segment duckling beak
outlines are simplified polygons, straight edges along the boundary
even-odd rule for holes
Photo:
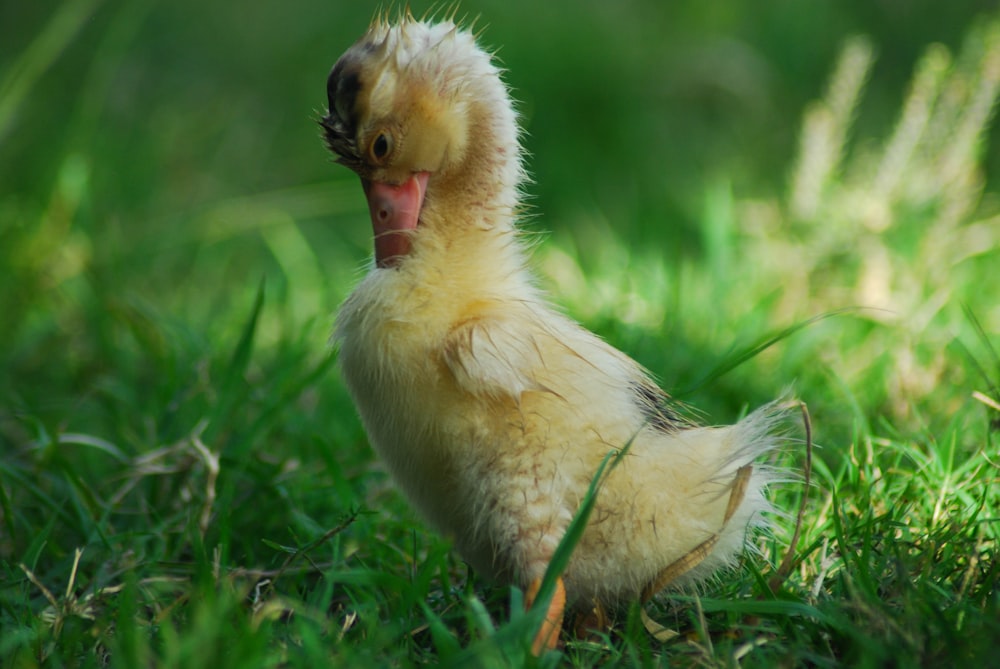
[[[376,262],[377,266],[383,268],[392,268],[411,251],[412,233],[417,227],[429,176],[429,172],[417,172],[400,185],[370,180],[362,178],[362,184],[368,203],[373,230]]]

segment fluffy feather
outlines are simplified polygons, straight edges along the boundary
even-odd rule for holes
[[[549,306],[527,270],[525,246],[515,228],[522,168],[515,112],[499,71],[470,34],[449,23],[430,24],[406,17],[394,26],[380,20],[336,62],[329,80],[329,112],[322,122],[328,144],[341,162],[362,176],[376,229],[380,218],[393,217],[391,194],[407,188],[422,197],[418,221],[393,233],[406,236],[400,255],[379,258],[338,312],[335,334],[343,374],[373,445],[408,498],[437,529],[448,536],[475,569],[496,579],[526,586],[541,577],[604,455],[629,443],[630,451],[602,487],[592,518],[564,576],[569,603],[612,605],[638,597],[663,571],[715,536],[710,554],[685,576],[697,579],[734,560],[745,545],[748,528],[762,523],[768,471],[755,466],[742,496],[732,494],[741,470],[775,445],[774,428],[782,413],[771,404],[731,427],[699,427],[677,417],[647,373],[637,363]],[[375,205],[374,188],[388,189],[390,205]],[[413,186],[415,175],[426,175],[426,193]]]

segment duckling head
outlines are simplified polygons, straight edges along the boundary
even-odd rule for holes
[[[327,144],[337,161],[359,174],[368,202],[374,232],[376,264],[381,268],[396,268],[425,237],[437,237],[438,244],[468,228],[488,229],[511,224],[517,201],[517,187],[522,178],[515,115],[505,87],[489,55],[477,46],[472,35],[449,22],[431,24],[407,17],[391,26],[381,18],[335,63],[327,82],[328,112],[320,121]]]

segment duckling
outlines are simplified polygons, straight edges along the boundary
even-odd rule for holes
[[[683,417],[642,366],[551,306],[529,270],[527,247],[517,228],[521,184],[525,179],[516,113],[498,68],[469,32],[451,21],[431,22],[405,15],[393,24],[381,17],[336,62],[327,80],[329,110],[320,121],[328,147],[339,162],[359,174],[374,232],[374,262],[336,315],[334,340],[339,349],[339,366],[372,445],[407,498],[479,574],[523,588],[530,606],[552,557],[607,453],[628,448],[603,482],[584,533],[557,585],[532,649],[536,654],[557,645],[565,611],[613,607],[650,595],[667,582],[694,582],[733,562],[746,546],[750,528],[762,525],[770,508],[764,493],[773,473],[753,463],[776,445],[775,428],[784,411],[771,403],[730,427],[702,427]]]

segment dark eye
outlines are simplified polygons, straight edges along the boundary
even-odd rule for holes
[[[378,133],[370,145],[369,152],[372,159],[376,162],[380,162],[384,160],[392,150],[393,144],[392,136],[386,130]]]

